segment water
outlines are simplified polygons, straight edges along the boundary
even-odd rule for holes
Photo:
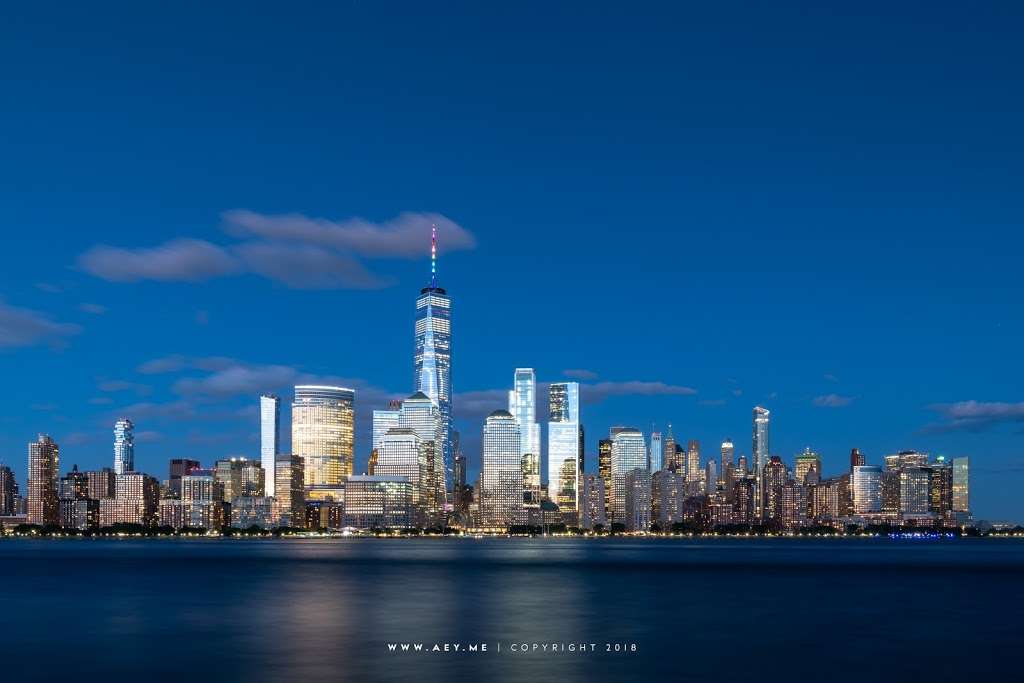
[[[0,666],[6,681],[58,678],[81,680],[356,681],[601,681],[605,680],[784,681],[960,680],[991,673],[1019,679],[1013,656],[1021,641],[1020,616],[1024,601],[1024,542],[1012,540],[896,541],[885,539],[761,540],[597,539],[105,540],[7,540],[0,541]],[[390,653],[388,643],[486,644],[488,652]],[[512,652],[513,644],[587,643],[588,652]]]

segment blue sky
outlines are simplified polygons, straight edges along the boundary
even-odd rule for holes
[[[24,477],[26,443],[42,430],[59,439],[64,464],[94,467],[110,463],[112,420],[125,413],[138,425],[137,466],[165,478],[168,457],[256,456],[256,395],[309,379],[345,380],[357,388],[357,469],[365,465],[369,411],[412,390],[412,302],[428,277],[428,223],[441,224],[440,281],[455,298],[455,413],[474,470],[483,414],[500,406],[516,366],[534,366],[543,382],[578,376],[585,384],[588,469],[595,465],[596,442],[612,424],[673,425],[677,438],[699,438],[710,455],[725,436],[749,454],[751,408],[759,402],[773,410],[772,450],[788,460],[806,445],[823,453],[827,472],[840,472],[855,445],[873,462],[900,448],[973,458],[973,506],[980,517],[1022,519],[1024,413],[1020,276],[1024,91],[1020,86],[1022,10],[1013,4],[904,3],[857,6],[647,3],[405,4],[364,3],[155,7],[129,3],[8,8],[0,33],[0,61],[6,66],[0,118],[0,219],[6,248],[0,251],[0,457]]]

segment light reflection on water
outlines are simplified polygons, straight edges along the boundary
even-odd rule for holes
[[[946,680],[1008,665],[1019,634],[1010,616],[1024,607],[1024,591],[1018,578],[1024,566],[1024,542],[968,540],[934,543],[859,540],[779,541],[732,539],[488,539],[198,540],[6,540],[0,543],[0,589],[5,627],[0,642],[10,672],[32,672],[34,678],[65,677],[69,661],[84,679],[118,680],[141,671],[154,680],[506,681],[519,680],[597,681],[660,678],[667,680],[791,680],[796,670],[808,680],[861,681],[871,677]],[[389,654],[386,642],[489,643],[488,654]],[[511,643],[598,643],[598,653],[512,653]],[[954,637],[957,644],[938,657],[907,657],[908,651],[935,649],[937,639]],[[638,645],[637,654],[604,653],[607,642]]]

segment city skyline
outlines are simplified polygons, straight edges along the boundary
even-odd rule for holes
[[[264,8],[241,19],[213,8],[188,25],[196,45],[240,56],[213,64],[175,49],[180,32],[162,23],[145,39],[128,29],[101,55],[87,37],[100,18],[72,11],[53,17],[23,6],[0,42],[6,61],[24,65],[24,78],[11,83],[1,219],[14,240],[0,259],[0,362],[9,390],[0,395],[0,458],[25,486],[24,444],[46,431],[61,445],[61,462],[89,469],[110,465],[110,428],[120,416],[133,420],[136,469],[161,474],[168,458],[261,457],[254,396],[270,391],[288,400],[297,383],[355,389],[355,466],[365,466],[373,410],[409,396],[416,293],[429,283],[429,225],[439,226],[440,280],[453,299],[452,412],[473,480],[479,471],[480,427],[490,410],[504,406],[513,369],[532,366],[537,376],[537,422],[545,426],[549,383],[576,380],[587,434],[585,472],[594,472],[598,440],[616,423],[673,430],[678,443],[701,442],[705,459],[726,436],[750,460],[749,411],[759,403],[772,411],[771,453],[788,461],[808,447],[821,455],[826,472],[844,471],[854,446],[873,462],[902,448],[970,459],[978,517],[1020,519],[1022,378],[1017,352],[1024,338],[1016,264],[1021,218],[1011,177],[1021,155],[1020,102],[1008,87],[1020,42],[999,10],[974,15],[983,40],[937,29],[962,24],[951,8],[934,8],[926,27],[915,10],[895,7],[885,21],[752,7],[749,25],[712,6],[648,22],[643,10],[617,17],[549,7],[544,21],[495,22],[483,6],[445,25],[447,53],[416,25],[434,25],[428,8],[409,8],[409,23],[381,31],[380,8],[345,6],[299,28]],[[320,25],[337,27],[339,39],[314,50],[306,37]],[[286,72],[261,67],[264,59],[290,64]],[[603,35],[626,41],[609,51]],[[287,403],[279,427],[290,434]]]

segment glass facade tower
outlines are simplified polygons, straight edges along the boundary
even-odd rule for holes
[[[344,387],[312,385],[300,385],[295,387],[295,396],[292,406],[292,452],[303,459],[306,488],[340,488],[345,479],[352,473],[354,436],[354,391]]]
[[[265,394],[260,396],[260,461],[265,474],[266,496],[274,496],[276,488],[276,477],[275,470],[277,457],[280,452],[280,399],[272,394]]]
[[[763,491],[763,470],[769,460],[769,438],[770,410],[757,405],[753,410],[752,448],[753,468],[755,480],[755,509],[759,517],[764,510]]]
[[[483,430],[479,504],[482,526],[503,528],[523,522],[523,486],[521,460],[520,428],[514,417],[508,411],[496,410],[487,417]]]
[[[540,427],[536,420],[536,380],[533,368],[516,368],[514,378],[514,387],[509,393],[509,412],[517,422],[520,432],[520,448],[521,466],[523,471],[524,501],[530,504],[539,505],[541,484],[540,471],[541,446],[540,441]]]
[[[114,472],[118,475],[134,471],[134,426],[130,419],[122,418],[115,423],[114,430]]]
[[[579,384],[575,382],[551,383],[549,391],[548,460],[548,498],[564,512],[575,513],[579,508],[580,493],[579,488],[580,455],[582,451],[582,433],[580,424],[579,401]]]
[[[641,432],[632,428],[622,428],[614,434],[612,439],[611,462],[611,508],[612,514],[610,523],[626,523],[626,474],[636,469],[647,470],[647,445]]]

